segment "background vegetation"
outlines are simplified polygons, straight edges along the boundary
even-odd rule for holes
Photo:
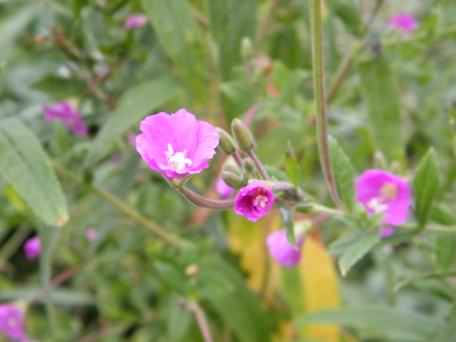
[[[414,180],[420,203],[413,229],[405,228],[391,240],[371,242],[364,229],[332,220],[316,222],[312,214],[298,216],[299,224],[315,224],[304,245],[302,263],[293,270],[280,269],[266,253],[263,241],[268,231],[282,227],[277,213],[254,225],[228,212],[213,212],[192,207],[160,177],[148,170],[128,140],[138,130],[137,122],[148,113],[186,108],[220,127],[228,127],[233,117],[247,117],[258,140],[258,153],[278,178],[287,177],[316,198],[331,205],[318,162],[313,102],[310,21],[309,8],[306,0],[0,0],[0,12],[0,293],[1,301],[27,303],[27,331],[37,341],[201,341],[201,316],[206,318],[214,341],[264,342],[269,341],[453,341],[455,333],[456,219],[455,211],[456,145],[456,2],[448,0],[392,1],[326,0],[323,11],[330,133],[338,140],[336,168],[348,171],[348,155],[355,171],[344,174],[349,194],[354,176],[366,168],[384,167]],[[73,135],[62,126],[43,121],[42,105],[68,99],[76,103],[91,131],[87,139]],[[415,15],[420,27],[407,36],[388,28],[388,18],[403,11]],[[200,192],[214,193],[214,186],[223,158],[219,155],[208,170],[191,181]],[[45,249],[38,262],[30,262],[23,255],[22,242],[39,233]],[[149,23],[141,29],[125,30],[124,21],[131,14],[147,14]],[[97,231],[95,242],[85,238],[89,226]],[[181,248],[175,239],[191,242],[191,247]]]

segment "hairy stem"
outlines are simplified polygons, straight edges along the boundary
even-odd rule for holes
[[[332,199],[337,206],[341,206],[341,202],[337,190],[333,171],[329,152],[328,133],[328,126],[326,110],[326,100],[324,84],[324,76],[323,43],[322,16],[321,9],[322,5],[321,0],[310,0],[311,10],[312,53],[313,65],[313,83],[317,123],[317,137],[320,161],[326,185]]]

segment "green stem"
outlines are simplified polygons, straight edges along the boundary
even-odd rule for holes
[[[394,289],[396,292],[418,280],[427,279],[439,278],[443,278],[456,277],[456,271],[449,271],[447,272],[435,272],[419,275],[403,281],[397,284]]]
[[[248,152],[248,155],[251,160],[252,160],[258,172],[262,178],[266,180],[269,179],[269,176],[266,169],[253,150],[253,149]]]
[[[317,137],[320,160],[325,182],[331,197],[335,204],[340,208],[341,204],[337,190],[333,171],[329,152],[328,131],[328,125],[326,111],[326,100],[324,84],[324,79],[323,42],[322,17],[321,8],[322,7],[321,0],[310,0],[311,14],[312,51],[313,69],[313,83],[317,123]]]
[[[92,184],[85,184],[92,192],[109,203],[132,221],[137,223],[147,228],[166,243],[177,248],[181,248],[189,244],[188,242],[173,234],[168,232],[156,223],[151,221],[112,193],[99,188]],[[59,174],[77,183],[82,184],[84,183],[79,177],[54,162],[54,167]]]

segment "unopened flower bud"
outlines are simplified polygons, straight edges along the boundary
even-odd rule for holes
[[[229,133],[224,130],[220,128],[217,128],[220,140],[220,144],[219,146],[221,150],[225,153],[229,155],[233,154],[236,150],[236,145],[234,140]]]
[[[223,171],[222,174],[222,178],[225,183],[229,186],[233,188],[238,189],[245,185],[245,183],[246,183],[244,179],[241,175],[231,172],[227,171]]]
[[[256,173],[256,169],[255,165],[251,159],[244,159],[243,161],[243,165],[245,170],[248,175],[255,175]]]
[[[246,152],[250,152],[255,146],[255,141],[253,136],[251,132],[247,126],[239,119],[234,119],[232,122],[231,127],[232,133],[241,149]]]

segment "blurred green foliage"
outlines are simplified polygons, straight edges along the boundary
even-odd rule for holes
[[[340,257],[342,310],[297,317],[282,299],[291,297],[283,286],[269,302],[247,285],[248,273],[241,266],[240,257],[231,251],[227,237],[229,221],[225,212],[203,212],[191,206],[162,179],[144,166],[128,139],[137,131],[137,122],[148,113],[185,108],[225,129],[233,118],[247,116],[258,139],[258,154],[278,179],[287,178],[324,203],[330,203],[322,179],[317,153],[311,75],[311,59],[308,3],[303,0],[0,0],[0,196],[0,301],[28,301],[27,324],[29,334],[39,341],[203,341],[192,304],[204,311],[215,341],[271,342],[284,321],[296,321],[297,327],[319,322],[341,324],[359,341],[453,341],[456,267],[456,215],[453,210],[456,199],[456,2],[448,0],[367,1],[327,0],[324,9],[325,47],[330,129],[332,135],[331,154],[345,206],[354,212],[352,183],[357,171],[375,167],[391,169],[415,181],[416,219],[388,241],[379,241],[357,221],[328,220],[319,226],[323,241],[331,244],[330,252]],[[61,126],[43,121],[42,105],[68,99],[75,101],[90,127],[89,138],[74,137]],[[419,29],[406,37],[388,28],[388,17],[401,12],[413,13],[419,21]],[[39,232],[46,248],[39,264],[27,262],[22,253],[22,241]],[[222,157],[215,158],[213,167],[191,181],[201,193],[212,189]],[[168,245],[150,231],[145,220],[190,243],[183,248]],[[141,29],[125,30],[124,22],[129,14],[147,14],[149,23]],[[89,226],[97,230],[96,241],[89,241],[84,234]],[[294,339],[282,336],[275,341],[305,341],[303,336]]]

